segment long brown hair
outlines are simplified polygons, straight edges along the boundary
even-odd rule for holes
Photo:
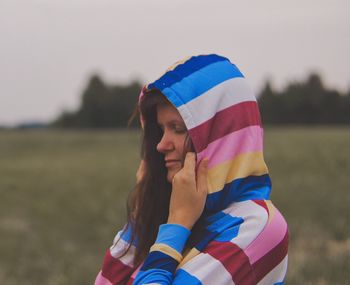
[[[128,221],[127,226],[131,227],[131,241],[137,240],[137,245],[134,260],[134,265],[138,266],[146,257],[157,236],[159,226],[167,222],[172,185],[167,180],[167,170],[164,163],[164,154],[157,151],[156,147],[162,137],[163,133],[157,122],[157,111],[156,109],[158,104],[171,104],[164,95],[157,89],[148,90],[138,105],[137,110],[133,117],[136,117],[137,113],[141,114],[144,121],[141,148],[141,157],[144,161],[145,165],[142,179],[137,184],[133,192],[129,195],[127,207],[127,217]],[[188,151],[194,150],[190,137],[188,135],[185,141],[184,154]]]

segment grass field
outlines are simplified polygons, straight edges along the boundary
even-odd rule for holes
[[[125,221],[125,201],[128,193],[133,187],[139,156],[138,150],[139,140],[138,133],[131,131],[20,131],[2,131],[0,138],[0,284],[15,285],[34,285],[92,284],[101,264],[105,252],[116,232]],[[348,224],[350,215],[350,128],[269,128],[265,130],[265,158],[270,170],[273,186],[272,199],[288,220],[290,232],[289,265],[287,284],[346,284],[350,278],[350,228]]]

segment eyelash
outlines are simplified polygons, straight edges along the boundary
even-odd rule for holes
[[[184,128],[179,127],[175,126],[171,126],[172,130],[175,130],[173,131],[177,134],[183,134],[187,132],[188,131]],[[160,128],[162,132],[163,133],[164,133],[164,129],[165,128],[161,127]]]
[[[178,134],[184,134],[186,131],[186,129],[181,129],[183,128],[179,129],[174,128],[174,131]]]

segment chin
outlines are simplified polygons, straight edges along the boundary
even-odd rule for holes
[[[170,183],[172,183],[173,179],[175,175],[179,170],[171,170],[173,171],[168,171],[167,177],[167,181]]]
[[[172,182],[174,175],[174,174],[169,175],[169,173],[167,176],[167,180],[169,183],[173,183]]]

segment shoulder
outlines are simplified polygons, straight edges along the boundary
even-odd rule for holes
[[[236,203],[234,203],[223,212],[233,217],[237,217],[241,218],[241,222],[237,228],[236,235],[229,240],[214,241],[208,244],[208,251],[214,252],[216,259],[221,260],[226,264],[234,264],[233,260],[239,261],[241,265],[240,270],[234,270],[236,277],[239,276],[239,272],[244,267],[246,272],[251,272],[251,275],[258,281],[263,280],[269,282],[272,280],[283,280],[287,269],[288,243],[288,229],[286,221],[278,209],[274,206],[270,200],[250,200]]]
[[[272,203],[270,200],[249,200],[247,201],[237,202],[232,204],[231,206],[224,210],[224,212],[232,217],[240,218],[241,222],[237,231],[237,235],[233,237],[229,240],[234,243],[242,249],[252,249],[257,244],[268,242],[270,246],[273,246],[272,239],[276,242],[283,240],[286,236],[288,239],[288,233],[287,224],[284,218],[277,208]]]
[[[286,222],[281,214],[270,201],[262,200],[247,200],[249,201],[235,202],[222,212],[220,219],[215,221],[212,225],[212,230],[217,232],[214,238],[192,259],[185,263],[178,274],[180,275],[188,274],[200,280],[205,280],[209,282],[213,281],[209,275],[203,274],[202,268],[206,268],[212,272],[217,272],[216,277],[220,276],[224,281],[215,284],[239,284],[246,283],[253,284],[263,281],[262,284],[273,284],[284,279],[287,267],[288,230]]]
[[[119,260],[125,265],[132,267],[134,266],[133,261],[136,249],[136,241],[132,239],[132,230],[131,226],[127,225],[125,225],[122,230],[118,231],[114,238],[113,242],[109,249],[108,248],[106,256],[109,256],[109,259],[114,260]]]

